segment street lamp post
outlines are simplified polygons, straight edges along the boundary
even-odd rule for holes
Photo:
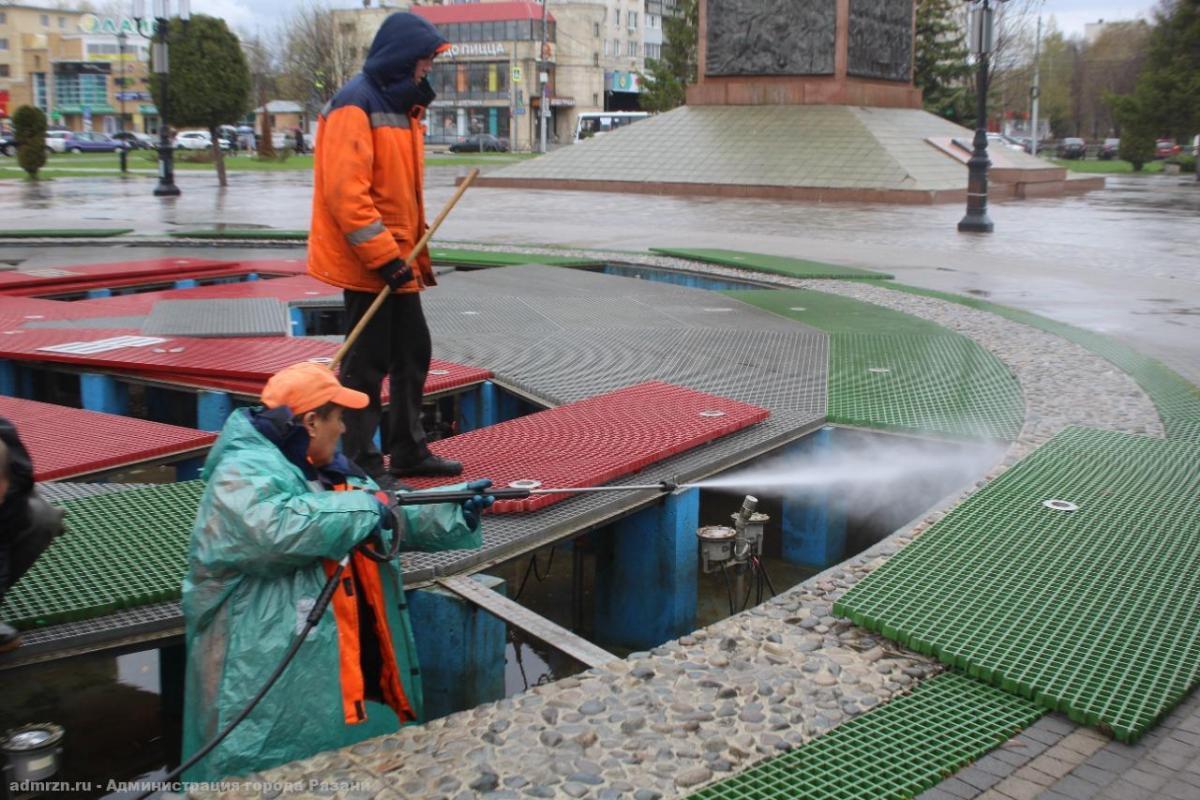
[[[118,46],[118,62],[120,66],[119,90],[117,96],[119,104],[118,133],[124,133],[125,103],[127,87],[126,73],[125,50],[127,36],[123,29],[117,34]],[[124,137],[120,137],[122,142],[122,147],[119,153],[120,172],[127,173],[128,142],[124,141]]]
[[[969,173],[967,191],[966,214],[957,225],[959,232],[993,232],[995,226],[988,215],[988,170],[991,164],[987,152],[987,104],[989,55],[992,48],[993,12],[989,0],[979,0],[972,32],[977,60],[977,116],[972,155],[968,162]]]
[[[161,99],[162,107],[159,111],[160,124],[159,151],[159,181],[154,190],[155,196],[177,196],[181,193],[174,181],[173,145],[170,139],[168,122],[170,110],[169,93],[168,31],[171,0],[152,0],[154,26],[152,36],[148,37],[152,42],[152,61],[154,72],[161,75]],[[133,15],[140,33],[142,20],[145,16],[145,0],[133,0]],[[190,18],[190,0],[176,0],[178,16],[185,24]]]

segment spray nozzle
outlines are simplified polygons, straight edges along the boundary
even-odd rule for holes
[[[666,493],[671,493],[679,489],[679,485],[677,482],[667,479],[658,482],[662,491]]]
[[[757,498],[748,494],[744,499],[743,503],[735,521],[735,529],[740,533],[750,521],[753,514],[757,506]]]

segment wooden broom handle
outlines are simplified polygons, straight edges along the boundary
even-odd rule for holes
[[[479,174],[478,168],[472,168],[441,211],[416,244],[405,261],[406,266],[412,267],[419,255],[426,247],[433,235],[467,189]],[[386,299],[394,290],[385,284],[371,305],[355,326],[333,357],[330,368],[335,371],[370,321]]]

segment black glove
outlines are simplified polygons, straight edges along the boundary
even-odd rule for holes
[[[480,492],[462,503],[462,511],[464,519],[471,530],[475,530],[480,525],[480,517],[482,510],[491,506],[495,501],[494,496],[481,494],[492,485],[492,481],[488,479],[480,479],[466,484],[466,490]]]
[[[379,274],[391,289],[395,290],[400,288],[411,281],[413,277],[413,273],[412,268],[399,259],[393,259],[379,268]]]

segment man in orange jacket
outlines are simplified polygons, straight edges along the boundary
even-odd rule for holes
[[[344,385],[369,395],[368,407],[347,414],[343,446],[348,457],[386,486],[383,454],[373,440],[382,415],[380,391],[383,378],[389,378],[390,395],[385,446],[392,476],[460,474],[461,463],[436,457],[429,451],[421,420],[423,389],[431,358],[431,340],[420,302],[420,291],[436,283],[427,250],[415,258],[415,270],[404,263],[426,228],[423,200],[423,113],[436,96],[427,78],[435,57],[451,47],[430,22],[410,13],[394,13],[385,20],[372,43],[362,71],[337,93],[320,115],[314,167],[313,215],[309,239],[308,272],[318,279],[343,289],[348,327],[351,331],[385,285],[393,290],[343,361],[340,378]]]

